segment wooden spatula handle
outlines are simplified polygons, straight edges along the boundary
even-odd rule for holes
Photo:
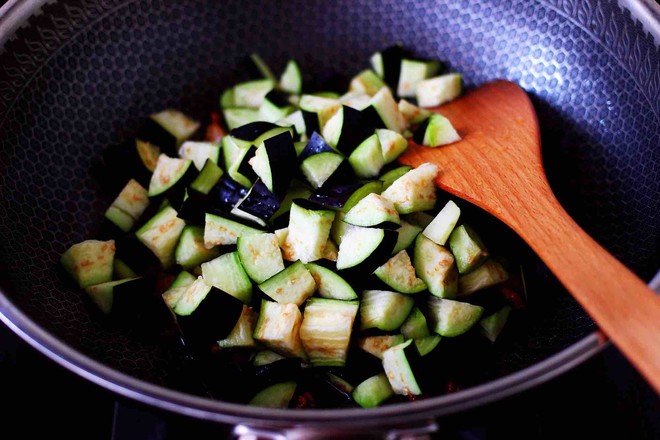
[[[594,319],[602,330],[639,370],[656,390],[660,393],[660,297],[641,280],[582,230],[560,205],[548,187],[540,191],[532,209],[522,200],[509,207],[517,213],[508,222],[534,250],[563,284]]]

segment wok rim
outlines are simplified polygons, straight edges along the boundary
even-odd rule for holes
[[[297,411],[293,410],[261,408],[209,399],[160,386],[134,377],[104,365],[70,346],[47,331],[24,313],[14,304],[0,286],[0,320],[24,341],[57,364],[79,376],[111,392],[153,407],[195,418],[236,425],[248,424],[257,427],[293,428],[299,424],[308,426],[357,429],[394,426],[449,415],[488,404],[536,387],[557,377],[590,359],[611,343],[597,330],[549,357],[526,368],[488,382],[454,393],[411,402],[394,404],[372,409],[330,409]],[[0,9],[0,52],[6,42],[27,19],[49,0],[9,0]],[[627,10],[653,37],[657,45],[660,41],[660,7],[647,0],[618,0],[619,7]],[[660,270],[648,285],[652,289],[660,292]]]

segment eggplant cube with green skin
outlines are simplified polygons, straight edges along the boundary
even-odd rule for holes
[[[394,392],[385,373],[381,373],[367,379],[356,386],[352,394],[352,396],[356,403],[364,408],[369,408],[376,407],[394,395]]]
[[[242,265],[249,277],[257,283],[261,283],[265,281],[285,269],[278,238],[274,233],[257,234],[245,235],[238,237],[237,244],[237,249]]]
[[[380,142],[382,156],[385,164],[392,162],[406,150],[408,146],[408,142],[406,138],[396,131],[385,129],[376,129],[376,133]]]
[[[262,343],[270,349],[286,357],[298,357],[306,361],[307,357],[300,338],[300,327],[302,323],[302,315],[297,305],[293,304],[283,304],[262,300],[261,309],[253,337]]]
[[[140,241],[156,255],[164,269],[173,266],[175,258],[175,249],[185,225],[185,221],[177,217],[177,211],[171,207],[165,207],[144,225],[136,231],[136,235]]]
[[[417,274],[426,284],[430,293],[435,296],[443,298],[452,298],[456,297],[458,290],[458,274],[453,256],[451,252],[443,246],[438,245],[420,233],[416,239],[414,253],[414,266]]]
[[[471,294],[478,290],[484,289],[505,281],[508,279],[508,272],[501,264],[496,261],[488,258],[483,264],[465,275],[461,275],[458,279],[458,295],[463,296]]]
[[[413,371],[413,366],[408,358],[409,354],[415,354],[411,352],[416,349],[411,338],[403,343],[387,349],[383,354],[383,368],[391,386],[395,394],[412,396],[423,394]]]
[[[426,284],[422,279],[418,278],[409,256],[406,250],[402,250],[377,269],[374,273],[378,278],[390,287],[398,292],[408,294],[417,293],[427,288]]]
[[[244,304],[241,314],[234,327],[226,338],[217,341],[220,348],[245,347],[255,347],[256,345],[253,335],[256,325],[257,317],[257,313],[248,306]]]
[[[312,295],[316,289],[316,283],[314,278],[301,261],[298,261],[293,264],[259,285],[259,289],[271,298],[279,303],[300,305]]]
[[[414,300],[412,297],[391,291],[377,290],[365,290],[362,294],[362,301],[360,307],[360,313],[361,329],[377,328],[381,330],[388,331],[395,330],[401,326],[414,306]]]
[[[411,170],[392,183],[381,195],[392,202],[399,213],[404,214],[431,209],[435,206],[436,198],[436,194],[435,179],[438,173],[438,169],[436,165],[429,163],[425,163]]]
[[[431,112],[425,109],[419,107],[415,105],[404,99],[401,99],[398,104],[399,110],[402,114],[409,125],[415,125],[421,123],[427,119],[431,114]]]
[[[329,237],[335,213],[329,210],[305,208],[294,201],[291,206],[288,230],[288,234],[285,241],[285,247],[295,258],[305,263],[321,259],[323,256],[323,252]]]
[[[442,336],[449,337],[453,337],[458,336],[466,332],[479,321],[484,311],[483,307],[464,302],[447,299],[443,299],[434,297],[430,297],[428,304],[429,316],[430,325],[433,331]]]
[[[492,314],[479,320],[480,330],[483,335],[492,342],[495,342],[501,332],[506,324],[511,310],[511,306],[507,305]]]
[[[111,205],[106,211],[105,217],[116,225],[125,232],[128,232],[134,225],[149,205],[148,191],[135,180],[131,179],[125,186]]]
[[[474,229],[464,223],[454,229],[449,237],[449,246],[455,258],[459,273],[464,274],[469,272],[480,265],[490,255],[485,245]]]
[[[319,298],[313,298],[307,301],[300,331],[301,340],[305,351],[309,357],[310,362],[315,366],[343,366],[345,363],[353,325],[359,306],[359,301],[350,301]]]
[[[371,193],[363,198],[352,208],[345,214],[344,222],[357,226],[370,227],[396,228],[401,224],[399,215],[392,202],[377,194]]]
[[[450,73],[423,80],[417,83],[416,90],[417,102],[420,107],[434,107],[450,101],[458,97],[462,92],[462,75],[454,73]]]
[[[61,263],[64,268],[77,283],[80,288],[85,288],[93,285],[107,282],[112,279],[113,268],[113,264],[115,253],[115,244],[114,240],[105,241],[93,240],[87,240],[73,245],[61,256]]]
[[[459,141],[461,138],[449,120],[445,117],[439,114],[433,114],[416,129],[413,135],[413,139],[416,143],[433,148],[445,145]]]
[[[453,201],[449,200],[446,204],[424,230],[423,235],[440,245],[445,245],[450,235],[458,221],[460,216],[460,209]]]
[[[384,351],[396,345],[403,343],[405,339],[401,333],[396,335],[378,335],[362,337],[358,341],[358,347],[368,353],[382,360]]]
[[[215,287],[248,304],[252,297],[252,284],[241,263],[238,252],[231,252],[218,257],[201,265],[202,274],[207,283]]]
[[[378,75],[372,69],[366,69],[361,72],[352,79],[349,86],[349,90],[353,92],[361,92],[371,96],[375,95],[381,88],[387,86]]]

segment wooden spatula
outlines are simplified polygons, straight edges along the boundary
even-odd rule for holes
[[[440,169],[436,182],[439,187],[486,210],[507,224],[525,240],[614,343],[641,372],[656,390],[660,392],[660,298],[642,281],[592,239],[575,223],[558,202],[548,184],[542,162],[539,129],[535,111],[526,93],[516,84],[506,81],[497,81],[485,85],[459,99],[435,109],[450,120],[462,138],[460,142],[436,148],[411,145],[399,161],[404,164],[415,166],[428,162],[436,164]]]

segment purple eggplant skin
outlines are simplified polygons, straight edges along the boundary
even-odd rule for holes
[[[258,177],[251,165],[249,164],[249,160],[254,157],[257,149],[253,144],[248,149],[248,150],[243,157],[237,169],[238,172],[247,178],[250,182],[254,182]]]
[[[299,160],[302,161],[308,157],[318,153],[327,152],[333,152],[335,151],[323,138],[318,132],[314,131],[311,135],[307,144],[299,156]]]
[[[382,51],[381,54],[383,65],[384,81],[389,85],[392,90],[397,91],[401,67],[401,62],[403,58],[408,58],[413,55],[401,45],[392,45]]]
[[[144,141],[159,147],[161,152],[171,157],[177,157],[177,148],[178,142],[175,136],[170,133],[155,121],[150,118],[146,118],[139,129],[136,137],[140,140]]]
[[[279,208],[282,200],[282,197],[270,191],[261,180],[257,180],[248,194],[237,207],[241,210],[253,215],[261,219],[268,221]]]
[[[213,187],[209,193],[209,199],[208,212],[228,212],[241,200],[247,195],[248,189],[232,179],[226,174],[220,178],[217,184]]]
[[[274,128],[278,128],[278,125],[269,122],[261,121],[255,121],[233,129],[230,133],[231,136],[242,140],[249,141],[253,141],[262,134]]]
[[[171,309],[166,305],[161,296],[156,290],[156,279],[152,274],[117,285],[113,289],[113,303],[110,315],[111,320],[122,327],[134,330],[143,337],[150,340],[157,340],[163,337],[169,337],[177,340],[181,338],[181,333],[175,317]]]
[[[290,381],[296,381],[299,377],[302,371],[301,360],[300,358],[285,358],[260,366],[254,367],[254,377],[259,384],[258,388],[264,388],[269,385],[281,382]]]
[[[395,230],[384,229],[384,233],[383,238],[377,248],[362,262],[355,266],[338,271],[339,275],[350,281],[357,281],[366,279],[365,274],[371,274],[380,266],[386,262],[391,256],[398,237],[398,232]]]
[[[298,161],[293,140],[289,131],[286,131],[264,141],[264,145],[268,159],[272,180],[272,192],[278,195],[281,201],[289,187],[292,179],[298,168]]]
[[[374,129],[383,128],[387,128],[384,122],[374,107],[370,105],[361,111],[362,123],[365,127],[369,127],[371,130],[370,134],[373,134]]]
[[[301,110],[306,129],[307,136],[311,136],[315,132],[320,132],[320,127],[317,113]]]
[[[353,193],[366,184],[372,181],[354,181],[335,185],[329,184],[325,184],[314,192],[309,198],[310,201],[321,205],[327,208],[340,209],[344,206]]]
[[[428,118],[420,124],[414,131],[413,136],[413,141],[419,145],[423,145],[426,130],[429,124],[430,118]]]
[[[132,178],[142,185],[143,187],[148,188],[152,173],[144,164],[138,153],[136,142],[133,138],[120,144],[111,145],[103,151],[102,156],[103,157],[102,164],[98,164],[97,169],[94,174],[98,179],[101,188],[106,192],[112,195],[119,193],[126,183]]]
[[[115,239],[115,244],[116,250],[115,257],[121,260],[139,275],[160,271],[161,267],[160,262],[153,252],[142,243],[133,233],[129,233]]]
[[[289,95],[286,93],[276,89],[274,89],[266,94],[265,99],[269,101],[273,104],[279,108],[284,108],[291,105],[288,99]]]
[[[204,225],[205,221],[205,215],[210,206],[210,200],[208,195],[199,192],[191,188],[187,188],[187,196],[180,205],[179,209],[177,211],[177,217],[186,221],[187,224],[200,225]]]
[[[300,198],[296,198],[291,202],[307,210],[320,211],[327,211],[328,207],[307,199]]]
[[[341,111],[343,112],[343,119],[341,133],[336,147],[339,151],[347,156],[366,138],[373,134],[375,128],[365,124],[362,112],[351,107],[343,106]]]
[[[187,341],[192,344],[198,346],[211,345],[217,341],[227,337],[237,322],[241,314],[244,303],[231,295],[215,287],[211,287],[211,289],[195,310],[190,315],[184,316],[177,316],[177,320]]]

